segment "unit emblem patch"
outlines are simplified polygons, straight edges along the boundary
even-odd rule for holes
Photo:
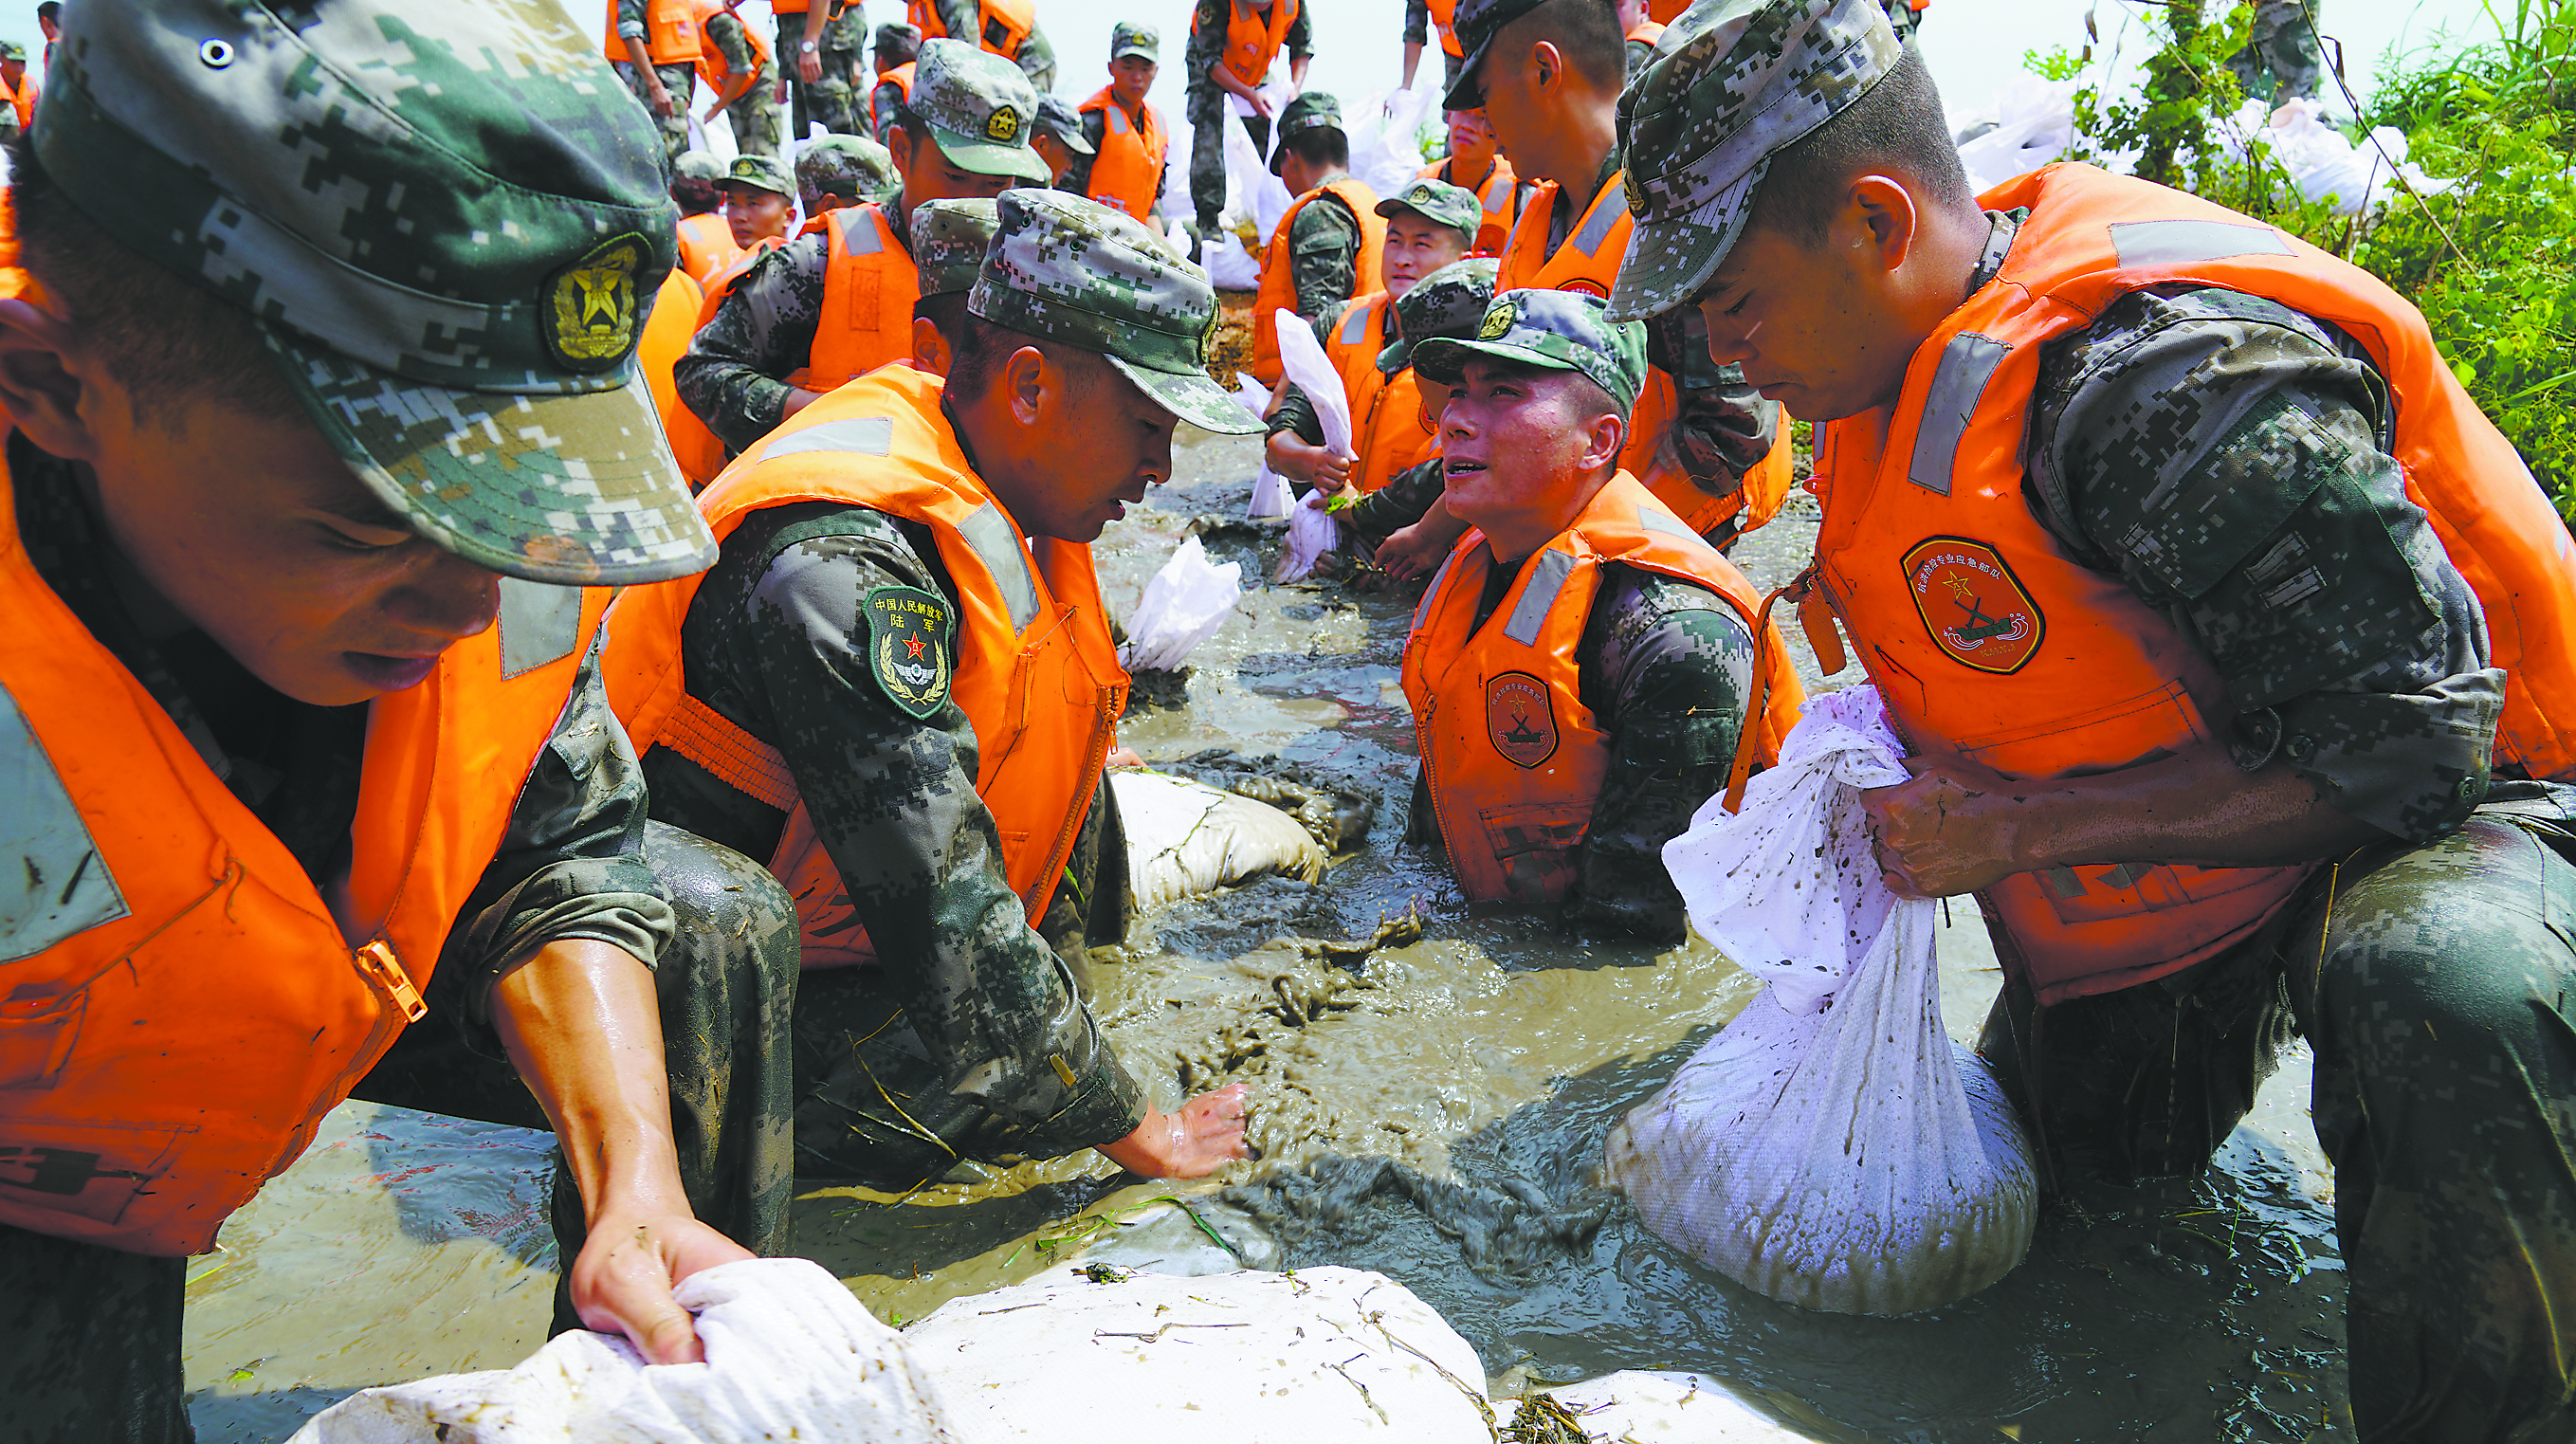
[[[986,139],[992,143],[1010,144],[1018,134],[1021,126],[1021,118],[1015,108],[1008,106],[997,107],[988,117],[984,127]]]
[[[867,593],[862,606],[870,631],[869,650],[872,672],[881,688],[898,709],[917,720],[926,720],[948,699],[953,679],[953,615],[948,599],[936,593],[908,587],[878,587]]]
[[[1901,562],[1908,590],[1920,617],[1938,646],[1960,663],[1987,673],[2009,674],[2027,663],[2040,647],[2046,627],[2043,614],[1998,552],[1984,543],[1953,537],[1933,537],[1916,544]]]
[[[549,280],[540,310],[540,325],[549,349],[560,363],[574,370],[603,371],[622,363],[638,341],[640,308],[636,278],[645,266],[649,252],[642,237],[630,234],[603,243]]]
[[[1559,745],[1560,735],[1553,713],[1551,696],[1546,686],[1531,674],[1512,672],[1496,676],[1486,683],[1485,698],[1489,737],[1498,753],[1516,765],[1528,770],[1547,762]]]

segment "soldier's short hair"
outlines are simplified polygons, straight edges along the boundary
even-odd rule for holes
[[[1023,347],[1034,347],[1065,371],[1070,379],[1069,396],[1076,401],[1088,396],[1112,366],[1101,354],[1014,330],[967,311],[962,314],[958,331],[942,330],[950,338],[954,354],[946,381],[946,393],[963,404],[982,400],[996,381],[1003,363]]]
[[[1507,23],[1496,37],[1495,54],[1525,53],[1529,45],[1543,39],[1552,42],[1570,65],[1595,89],[1620,90],[1626,77],[1626,42],[1611,0],[1546,0],[1535,9]]]
[[[1280,142],[1282,149],[1310,165],[1347,166],[1349,159],[1349,145],[1347,135],[1339,127],[1321,126],[1292,133]]]
[[[1889,169],[1923,185],[1937,203],[1950,206],[1973,203],[1974,197],[1948,128],[1938,91],[1919,46],[1907,45],[1895,66],[1862,96],[1804,137],[1774,153],[1757,195],[1752,224],[1770,227],[1795,240],[1809,244],[1822,240],[1852,176],[1868,169]]]

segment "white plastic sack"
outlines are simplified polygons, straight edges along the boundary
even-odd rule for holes
[[[1319,418],[1326,448],[1344,457],[1353,456],[1353,432],[1349,404],[1341,379],[1315,335],[1312,322],[1283,307],[1274,311],[1271,317],[1284,374],[1301,388]]]
[[[1317,504],[1327,495],[1319,489],[1291,508],[1286,544],[1274,580],[1283,583],[1299,581],[1312,574],[1323,555],[1336,549],[1340,540],[1340,525]]]
[[[1229,290],[1255,290],[1259,286],[1260,262],[1244,248],[1240,240],[1231,230],[1221,230],[1212,237],[1202,239],[1201,261],[1213,287]]]
[[[831,1274],[809,1260],[754,1259],[707,1269],[680,1284],[675,1296],[694,1313],[707,1362],[649,1367],[623,1338],[578,1330],[558,1336],[513,1370],[451,1375],[359,1392],[309,1421],[290,1444],[707,1444],[740,1444],[790,1438],[825,1444],[946,1444],[959,1437],[906,1340],[871,1316]]]
[[[1227,215],[1238,217],[1248,216],[1255,221],[1257,239],[1266,248],[1282,215],[1293,200],[1283,181],[1269,170],[1267,158],[1241,119],[1229,114],[1225,121],[1224,159],[1228,180]]]
[[[2437,194],[2457,184],[2457,180],[2432,178],[2408,161],[2408,141],[2403,132],[2392,127],[2376,128],[2358,147],[2325,120],[2323,108],[2313,99],[2295,98],[2268,112],[2260,99],[2244,102],[2225,132],[2228,151],[2242,160],[2246,137],[2264,141],[2304,199],[2318,202],[2333,196],[2335,214],[2358,215],[2385,205],[2396,192],[2400,176],[2420,194]]]
[[[1417,80],[1417,88],[1369,96],[1361,105],[1347,112],[1351,173],[1381,196],[1393,196],[1410,184],[1425,163],[1419,140],[1419,128],[1435,102],[1435,90]]]
[[[1295,508],[1295,498],[1288,480],[1276,473],[1264,462],[1257,472],[1246,515],[1253,519],[1276,519],[1288,517]]]
[[[1314,837],[1285,810],[1188,779],[1122,768],[1109,774],[1127,841],[1131,890],[1138,908],[1146,908],[1276,874],[1314,883],[1322,878],[1328,860]]]
[[[1128,640],[1120,650],[1121,664],[1132,670],[1166,670],[1179,667],[1194,648],[1216,632],[1241,595],[1240,563],[1211,564],[1198,536],[1187,537],[1161,569],[1149,581],[1126,627]]]
[[[2024,73],[1998,89],[1986,112],[1970,118],[1970,126],[1991,120],[1995,128],[1957,147],[1973,193],[1979,193],[2055,161],[2074,141],[2073,97],[2085,82],[2079,79],[2052,81]]]
[[[1472,1348],[1434,1311],[1401,1285],[1377,1273],[1338,1267],[1300,1268],[1294,1275],[1250,1272],[1183,1278],[1137,1273],[1114,1282],[1095,1282],[1067,1266],[1025,1284],[952,1300],[907,1330],[906,1343],[934,1370],[960,1444],[1043,1441],[1049,1444],[1144,1444],[1185,1440],[1299,1441],[1398,1440],[1414,1444],[1489,1444],[1482,1369]]]
[[[1811,1444],[1812,1434],[1779,1423],[1717,1380],[1687,1372],[1622,1371],[1543,1392],[1581,1418],[1581,1427],[1590,1438],[1629,1444]],[[1497,1418],[1507,1423],[1513,1416],[1513,1404],[1497,1402]]]
[[[1937,903],[1895,898],[1879,877],[1857,791],[1906,779],[1874,689],[1858,687],[1810,699],[1775,768],[1750,782],[1740,812],[1730,815],[1713,799],[1663,854],[1697,929],[1768,984],[1743,1013],[1610,1133],[1604,1165],[1657,1236],[1773,1299],[1825,1311],[1893,1315],[1941,1306],[1992,1284],[2021,1261],[2035,1221],[2037,1192],[2029,1145],[2001,1089],[1973,1054],[1950,1043],[1941,1023],[1934,944]]]

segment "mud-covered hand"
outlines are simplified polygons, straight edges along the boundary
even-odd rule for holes
[[[704,1353],[689,1314],[675,1302],[675,1285],[702,1269],[752,1258],[753,1254],[693,1217],[683,1203],[677,1213],[618,1207],[595,1220],[571,1272],[571,1302],[585,1326],[599,1332],[624,1334],[650,1364],[703,1362]]]
[[[1192,1178],[1204,1176],[1245,1155],[1245,1085],[1238,1083],[1194,1097],[1176,1113],[1167,1114],[1149,1105],[1144,1121],[1125,1138],[1100,1146],[1098,1151],[1132,1173],[1155,1178]]]
[[[2016,784],[1999,774],[1964,762],[1909,758],[1904,763],[1915,776],[1908,782],[1862,792],[1862,800],[1876,833],[1876,851],[1887,884],[1902,896],[1929,898],[1968,894],[2037,864],[2017,857],[2023,799],[2015,795]]]
[[[1376,549],[1375,559],[1392,579],[1402,581],[1428,575],[1450,554],[1468,527],[1450,514],[1444,502],[1435,502],[1420,520],[1390,534]]]

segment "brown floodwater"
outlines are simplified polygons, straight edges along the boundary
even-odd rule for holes
[[[1414,757],[1397,671],[1410,598],[1333,580],[1267,587],[1279,530],[1241,523],[1257,449],[1195,434],[1180,446],[1178,479],[1105,535],[1097,550],[1110,609],[1122,618],[1179,539],[1197,528],[1215,561],[1241,560],[1248,590],[1234,617],[1196,655],[1185,703],[1131,712],[1121,739],[1155,762],[1224,747],[1379,799],[1373,831],[1315,886],[1280,879],[1159,909],[1095,961],[1096,1009],[1127,1062],[1167,1103],[1225,1080],[1250,1084],[1256,1160],[1191,1185],[1125,1183],[1096,1155],[965,1173],[907,1196],[823,1188],[796,1202],[797,1249],[831,1267],[879,1315],[897,1323],[1080,1255],[1183,1271],[1344,1264],[1379,1269],[1412,1287],[1475,1345],[1499,1391],[1625,1369],[1691,1370],[1724,1379],[1821,1440],[2292,1440],[2346,1437],[2341,1261],[2331,1229],[2331,1180],[2308,1129],[2306,1054],[2292,1055],[2205,1176],[2134,1189],[2093,1188],[2047,1204],[2028,1261],[1995,1287],[1945,1309],[1895,1320],[1815,1314],[1763,1299],[1669,1249],[1593,1182],[1603,1133],[1753,996],[1750,978],[1703,942],[1671,950],[1575,941],[1526,911],[1468,906],[1437,864],[1400,843]],[[201,1441],[275,1440],[348,1391],[436,1372],[510,1366],[543,1342],[557,1259],[544,1220],[545,1134],[350,1104],[191,1267],[186,1368]],[[1945,1023],[1972,1039],[1998,980],[1973,909],[1956,908],[1940,936]],[[1804,497],[1735,556],[1764,587],[1795,572],[1815,529]],[[1411,908],[1425,936],[1343,967],[1314,944],[1366,937]]]

